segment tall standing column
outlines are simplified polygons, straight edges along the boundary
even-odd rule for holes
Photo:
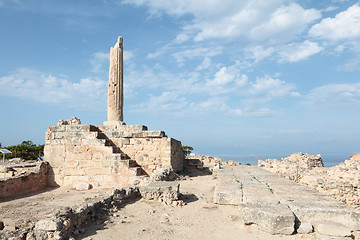
[[[107,110],[108,122],[123,122],[123,39],[120,35],[117,42],[114,47],[111,47],[110,54],[109,82],[108,85],[108,101]]]

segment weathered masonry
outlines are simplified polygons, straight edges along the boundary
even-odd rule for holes
[[[58,185],[74,187],[80,183],[88,183],[95,187],[125,186],[138,178],[137,176],[148,175],[152,173],[156,169],[170,166],[176,171],[181,171],[183,168],[183,155],[180,142],[174,139],[167,137],[163,131],[148,131],[146,127],[141,125],[103,126],[84,125],[80,124],[64,125],[59,124],[56,126],[49,126],[46,135],[45,160],[49,162],[52,167],[55,181]]]
[[[60,120],[57,125],[48,127],[46,134],[46,143],[44,153],[45,160],[49,162],[53,170],[52,175],[57,185],[74,187],[82,183],[89,184],[94,187],[126,186],[142,176],[150,175],[154,170],[165,167],[170,167],[177,172],[183,170],[183,153],[180,141],[167,137],[163,131],[149,131],[145,125],[126,125],[123,120],[123,40],[120,36],[117,42],[110,50],[110,61],[107,110],[108,114],[108,119],[102,126],[84,125],[76,117],[69,120]]]

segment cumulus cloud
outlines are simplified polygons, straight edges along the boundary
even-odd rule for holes
[[[177,62],[181,64],[187,59],[192,59],[198,57],[210,57],[218,55],[222,52],[220,47],[210,48],[199,47],[201,48],[186,49],[186,50],[174,53],[173,56],[176,60]]]
[[[282,49],[279,53],[279,62],[295,62],[303,60],[309,57],[322,51],[324,48],[317,43],[306,40],[304,42],[300,43],[293,43],[289,44]]]
[[[315,20],[321,17],[320,11],[313,9],[306,10],[296,3],[293,3],[289,5],[281,6],[274,11],[268,19],[262,23],[255,27],[250,30],[250,34],[251,38],[256,39],[274,39],[283,41],[292,39],[295,36],[303,32],[309,24]]]
[[[159,113],[166,110],[166,113],[182,114],[184,116],[191,113],[198,114],[203,114],[213,112],[219,112],[246,117],[263,117],[271,115],[274,111],[261,105],[277,99],[281,99],[287,97],[295,97],[301,95],[295,89],[294,85],[270,76],[265,76],[251,81],[246,74],[241,71],[240,63],[236,62],[232,65],[227,66],[223,65],[205,81],[202,75],[198,73],[196,69],[192,72],[184,72],[177,74],[170,73],[159,68],[155,71],[151,68],[146,70],[137,68],[127,75],[128,83],[126,91],[133,88],[134,100],[130,108],[134,111],[147,111]],[[150,89],[152,94],[139,102],[135,96],[140,95],[144,96]]]
[[[316,24],[309,30],[309,34],[314,37],[325,39],[333,40],[354,39],[358,39],[360,36],[360,7],[359,2],[350,7],[345,11],[339,13],[333,18],[327,18],[323,19],[320,23]]]
[[[179,34],[175,41],[181,42],[189,39],[191,35],[195,41],[203,41],[208,39],[229,38],[247,38],[251,40],[261,40],[282,41],[290,39],[305,30],[307,26],[315,20],[321,17],[320,11],[313,9],[305,9],[298,4],[287,0],[273,0],[269,1],[249,0],[240,1],[234,0],[227,1],[215,0],[201,0],[197,1],[187,0],[176,0],[172,1],[160,0],[125,0],[121,3],[128,4],[133,4],[137,6],[148,6],[150,14],[156,15],[164,13],[174,17],[187,16],[192,16],[192,21],[183,27],[184,33]]]
[[[196,67],[196,70],[199,71],[209,68],[211,64],[211,59],[209,57],[205,57],[202,63]]]
[[[305,99],[303,103],[304,105],[316,108],[316,107],[325,108],[353,107],[360,107],[360,82],[356,83],[332,84],[325,85],[315,88],[309,92]]]
[[[79,80],[78,82],[72,82],[63,77],[58,77],[51,74],[41,72],[31,69],[19,69],[14,73],[6,76],[0,77],[0,89],[3,89],[0,94],[3,95],[25,99],[46,104],[60,104],[69,108],[93,110],[98,111],[98,109],[105,109],[107,85],[107,82],[97,79],[84,78]]]

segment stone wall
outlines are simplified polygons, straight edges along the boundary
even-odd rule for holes
[[[265,161],[259,161],[257,165],[270,171],[309,187],[334,198],[356,209],[360,210],[360,195],[358,189],[360,182],[360,163],[358,158],[358,154],[350,157],[350,160],[346,160],[338,165],[331,167],[323,167],[323,165],[320,157],[308,154],[296,153],[289,157],[285,158],[281,161],[276,159],[269,159]]]
[[[48,184],[51,179],[49,179],[49,170],[50,168],[48,162],[40,162],[36,168],[35,172],[29,172],[20,176],[7,178],[0,180],[0,198],[14,197],[28,193],[42,190],[46,188]]]
[[[138,176],[145,175],[150,175],[154,170],[164,167],[171,167],[176,171],[182,171],[183,165],[183,158],[181,144],[179,141],[167,137],[163,131],[148,131],[146,126],[140,125],[121,125],[99,126],[75,124],[71,125],[60,125],[48,127],[46,135],[46,143],[44,152],[45,158],[49,162],[53,169],[54,177],[56,183],[61,186],[65,186],[76,187],[77,184],[84,183],[89,183],[93,187],[102,187],[125,186],[136,180]]]

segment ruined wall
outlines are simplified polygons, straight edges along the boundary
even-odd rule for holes
[[[0,180],[0,198],[13,197],[45,189],[47,187],[50,180],[49,177],[49,170],[50,168],[48,162],[41,162],[35,171],[30,173],[25,174],[21,176],[7,178]]]
[[[53,167],[55,182],[60,185],[76,187],[74,186],[81,182],[89,183],[94,187],[119,186],[124,186],[131,182],[135,177],[146,173],[150,175],[155,170],[167,166],[171,167],[176,171],[181,171],[183,162],[181,144],[179,141],[166,137],[165,133],[161,131],[148,131],[146,127],[141,125],[105,126],[98,126],[75,124],[77,125],[70,125],[50,126],[46,134],[45,158]]]

